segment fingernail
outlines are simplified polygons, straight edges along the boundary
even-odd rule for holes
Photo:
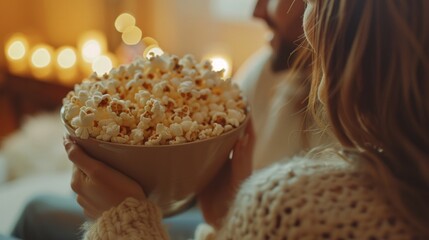
[[[67,134],[66,133],[63,137],[63,141],[66,143],[71,143],[75,144],[76,142],[75,140],[71,138],[71,136]]]

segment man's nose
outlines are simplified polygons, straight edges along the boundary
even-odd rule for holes
[[[253,13],[253,15],[255,18],[259,18],[265,20],[267,20],[269,16],[268,15],[268,8],[267,10],[269,0],[257,0]]]

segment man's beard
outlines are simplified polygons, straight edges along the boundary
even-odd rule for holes
[[[288,69],[293,62],[292,52],[296,49],[296,45],[282,39],[275,39],[279,41],[280,42],[275,45],[277,46],[272,46],[273,48],[273,54],[271,68],[273,72],[280,72]]]

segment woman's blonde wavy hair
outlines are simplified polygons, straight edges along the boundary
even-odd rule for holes
[[[358,154],[360,159],[369,167],[374,179],[385,192],[386,196],[397,211],[426,238],[429,238],[429,0],[313,0],[313,11],[309,14],[307,24],[307,37],[311,46],[314,73],[309,101],[309,108],[315,115],[326,119],[330,129],[344,148]]]

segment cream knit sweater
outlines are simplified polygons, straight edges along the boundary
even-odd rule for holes
[[[413,239],[411,230],[403,220],[395,212],[366,176],[356,171],[342,160],[316,161],[296,157],[286,162],[280,162],[254,173],[241,187],[222,228],[216,233],[209,227],[200,227],[196,234],[196,239],[288,239],[363,239],[367,240],[384,239],[388,240],[399,239]],[[161,223],[161,215],[157,208],[150,202],[139,202],[133,199],[127,199],[121,205],[106,212],[89,229],[86,233],[86,239],[168,239]]]

